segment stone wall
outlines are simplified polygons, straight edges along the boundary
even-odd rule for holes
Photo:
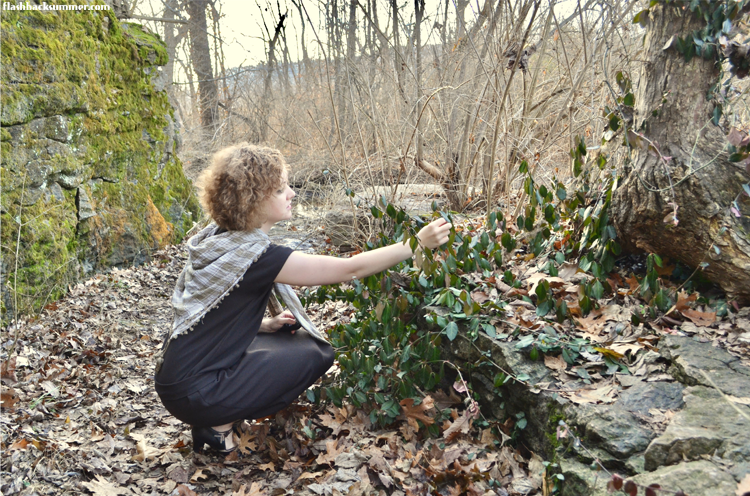
[[[2,252],[2,307],[4,318],[13,314],[17,302],[19,313],[35,310],[62,294],[79,277],[112,266],[141,263],[166,244],[180,241],[199,214],[198,202],[175,154],[178,133],[159,67],[168,61],[164,44],[140,25],[119,22],[113,11],[16,11],[2,10],[0,122],[1,130],[0,178],[2,190],[0,209]]]
[[[606,404],[597,400],[590,403],[574,402],[564,397],[565,392],[588,391],[591,386],[578,378],[556,374],[541,361],[530,360],[528,352],[517,349],[514,342],[496,340],[482,333],[473,341],[464,326],[459,324],[460,332],[455,341],[443,341],[443,357],[461,368],[477,394],[485,414],[500,420],[523,412],[528,423],[519,434],[519,443],[557,466],[550,469],[564,475],[561,496],[607,496],[609,476],[596,468],[595,459],[609,470],[644,486],[657,483],[671,495],[680,489],[691,496],[733,495],[738,482],[750,473],[750,371],[738,357],[699,339],[665,334],[657,344],[658,351],[643,351],[632,374],[619,374],[608,382],[617,386],[617,398]],[[499,368],[517,377],[524,376],[526,384],[512,381],[498,389],[492,381]],[[571,435],[559,440],[556,432],[561,420],[575,432],[582,444],[574,442]],[[750,310],[745,308],[736,316],[747,320]],[[439,315],[447,313],[444,308],[426,307]]]

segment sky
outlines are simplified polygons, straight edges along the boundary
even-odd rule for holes
[[[290,0],[217,0],[217,4],[223,16],[220,21],[226,67],[246,67],[260,64],[267,59],[265,39],[269,39],[264,27],[264,18],[271,33],[279,16],[277,4],[281,4],[281,11],[289,14],[286,31],[292,59],[297,59],[300,55],[300,43],[302,18]],[[162,0],[137,0],[137,10],[140,15],[158,17],[162,16],[163,6]],[[323,0],[303,0],[304,5],[314,24],[318,35],[324,38],[319,11]],[[425,9],[425,25],[431,25],[436,18],[442,18],[443,0],[426,0]],[[315,56],[317,49],[314,34],[308,24],[306,28],[307,48],[310,56]],[[555,10],[563,15],[571,11],[577,0],[557,0]],[[384,27],[388,17],[388,0],[379,0],[379,21]],[[398,0],[403,7],[404,16],[408,18],[413,11],[413,0]],[[477,11],[479,3],[485,0],[472,0],[466,12],[467,20],[471,18],[471,10]],[[360,12],[357,16],[361,23],[362,16]],[[343,3],[349,0],[338,0]]]

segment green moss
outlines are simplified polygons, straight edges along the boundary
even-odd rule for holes
[[[35,302],[21,305],[23,309],[38,308],[43,291],[34,289],[34,284],[44,284],[49,288],[64,288],[84,262],[96,269],[111,264],[142,260],[166,241],[179,242],[201,211],[173,150],[164,163],[168,118],[174,116],[165,91],[156,92],[148,76],[154,65],[167,63],[167,53],[162,41],[136,24],[121,24],[110,11],[53,12],[5,10],[0,21],[4,39],[0,47],[1,78],[0,121],[2,127],[3,226],[12,226],[20,197],[21,178],[33,160],[44,173],[47,189],[38,189],[24,196],[44,196],[21,211],[25,224],[21,233],[23,248],[18,271],[13,281],[23,299]],[[66,144],[52,147],[49,155],[44,135],[49,126],[43,123],[38,132],[27,131],[17,143],[5,127],[28,124],[34,119],[63,116],[67,124]],[[61,175],[79,178],[66,186],[73,188],[81,182],[97,215],[78,222],[75,188],[67,191],[49,216],[42,209],[51,207],[51,182]],[[4,254],[13,249],[12,228],[0,233]]]
[[[6,128],[0,128],[0,141],[4,142],[9,141],[11,140],[11,136],[9,132]],[[3,153],[7,150],[3,149]]]
[[[545,435],[551,448],[550,452],[551,462],[558,462],[559,448],[561,447],[561,443],[557,436],[557,431],[560,421],[566,421],[566,417],[563,412],[561,406],[550,400],[548,408],[548,421]]]
[[[10,270],[7,275],[7,290],[12,301],[19,300],[19,311],[37,310],[44,304],[61,296],[66,290],[68,285],[76,280],[79,274],[79,269],[76,254],[75,230],[77,222],[73,191],[65,192],[65,199],[61,201],[51,197],[41,199],[31,206],[20,206],[16,204],[0,217],[4,228],[2,234],[2,244],[4,260]],[[20,194],[20,190],[9,194],[11,202]],[[16,257],[18,253],[18,269],[16,270]]]

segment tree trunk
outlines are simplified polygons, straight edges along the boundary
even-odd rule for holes
[[[725,133],[710,121],[715,102],[705,100],[708,90],[719,78],[719,64],[696,57],[686,63],[683,56],[672,47],[663,49],[673,35],[684,36],[703,25],[687,11],[679,15],[673,8],[652,7],[645,43],[645,61],[638,83],[634,129],[640,129],[646,139],[634,138],[647,146],[635,146],[632,164],[625,169],[621,183],[613,195],[611,215],[624,248],[658,253],[694,267],[707,263],[704,273],[731,295],[744,300],[750,300],[750,200],[742,192],[742,184],[750,181],[750,176],[743,166],[728,161]],[[735,201],[741,217],[737,218],[729,209]],[[674,203],[677,207],[677,226],[672,218]]]
[[[415,41],[416,62],[415,75],[416,104],[414,116],[416,129],[416,151],[415,155],[417,162],[423,161],[423,143],[422,130],[423,126],[420,117],[424,106],[421,81],[422,69],[422,55],[421,32],[421,26],[425,8],[425,4],[424,0],[414,0],[415,16],[415,33],[414,37]]]
[[[406,66],[400,47],[400,35],[399,8],[397,0],[391,0],[391,8],[394,49],[394,67],[397,79],[397,85],[401,101],[404,107],[408,106],[408,99],[407,99],[404,87],[404,73]]]
[[[168,60],[164,67],[164,71],[166,75],[167,84],[167,90],[170,100],[174,106],[175,101],[173,88],[174,72],[174,65],[176,54],[177,45],[179,44],[180,38],[175,35],[175,27],[173,23],[169,22],[164,22],[164,39],[167,50]],[[168,20],[172,20],[176,18],[176,13],[178,8],[178,4],[177,0],[166,0],[163,17]]]
[[[275,69],[277,65],[276,54],[276,46],[279,40],[281,34],[284,29],[284,23],[288,14],[283,14],[274,28],[274,32],[268,43],[268,54],[267,58],[266,71],[264,79],[263,100],[260,104],[260,112],[261,118],[260,129],[260,143],[266,142],[268,135],[271,103],[272,101],[272,82]]]
[[[213,135],[218,118],[218,97],[217,86],[213,76],[211,64],[211,55],[208,37],[206,15],[207,0],[192,0],[186,3],[190,19],[189,30],[191,41],[191,51],[192,65],[198,80],[200,100],[201,124],[205,130]]]

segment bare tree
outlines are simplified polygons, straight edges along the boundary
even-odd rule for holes
[[[288,12],[283,13],[279,12],[279,17],[274,27],[272,35],[264,19],[264,25],[268,38],[267,44],[268,48],[263,89],[263,97],[260,105],[261,123],[261,127],[259,139],[260,142],[265,142],[268,137],[270,107],[272,99],[272,87],[273,75],[277,67],[276,48],[283,31],[285,30],[284,24],[288,16]]]
[[[198,87],[200,95],[200,107],[201,123],[205,131],[213,135],[218,121],[218,94],[216,81],[214,78],[211,63],[211,52],[208,40],[208,35],[206,15],[208,0],[189,0],[187,4],[187,9],[190,19],[189,28],[192,66],[198,79]]]
[[[711,119],[718,102],[705,97],[719,80],[720,63],[697,56],[686,62],[673,43],[676,33],[690,33],[703,28],[704,20],[692,14],[660,5],[651,8],[644,52],[646,61],[642,68],[635,96],[636,112],[634,129],[643,129],[642,136],[631,134],[630,141],[634,147],[633,164],[625,169],[623,182],[614,192],[611,213],[624,247],[648,251],[679,260],[695,268],[706,262],[704,272],[731,294],[750,300],[750,241],[747,236],[749,204],[743,200],[742,184],[750,182],[750,175],[741,163],[730,162],[724,132]]]

